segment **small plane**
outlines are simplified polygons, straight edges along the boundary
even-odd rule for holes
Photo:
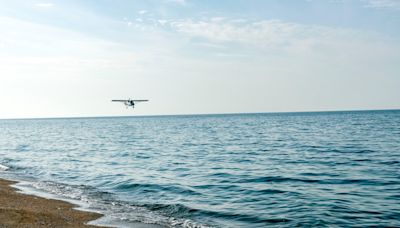
[[[112,100],[112,102],[123,102],[125,104],[126,108],[130,107],[134,108],[136,102],[146,102],[150,100],[135,100],[129,99],[127,100]]]

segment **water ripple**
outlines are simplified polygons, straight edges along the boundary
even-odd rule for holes
[[[13,175],[36,180],[34,186],[56,194],[88,202],[93,208],[104,211],[110,218],[130,223],[139,221],[164,225],[170,227],[291,227],[299,226],[314,227],[342,227],[357,226],[400,227],[400,139],[400,111],[372,111],[364,112],[293,113],[147,117],[20,120],[0,120],[0,175]]]

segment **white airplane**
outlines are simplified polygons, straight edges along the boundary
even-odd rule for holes
[[[112,102],[123,102],[127,108],[130,107],[134,108],[136,102],[146,102],[150,100],[133,100],[129,99],[127,100],[112,100]]]

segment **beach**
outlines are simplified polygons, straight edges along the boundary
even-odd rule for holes
[[[85,224],[102,216],[100,214],[75,210],[75,205],[63,201],[41,198],[36,196],[19,193],[16,189],[10,186],[11,185],[17,183],[8,180],[0,179],[0,227],[97,227]]]

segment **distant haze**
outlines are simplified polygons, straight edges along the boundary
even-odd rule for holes
[[[103,0],[38,1],[30,0],[12,1],[0,0],[0,118],[131,115],[161,115],[165,114],[261,112],[328,110],[380,109],[400,109],[400,0],[303,1],[275,0],[222,0],[218,1],[192,0],[107,1]],[[151,100],[137,105],[134,111],[110,100],[127,98]]]

